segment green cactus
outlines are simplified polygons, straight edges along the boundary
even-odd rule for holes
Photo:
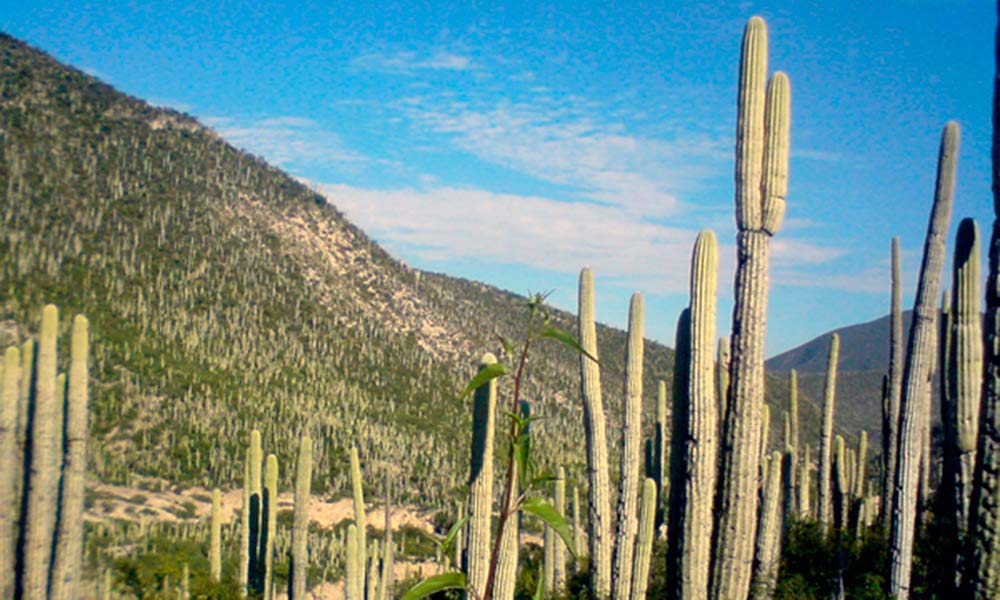
[[[812,486],[811,478],[812,470],[812,452],[809,444],[805,444],[803,451],[803,463],[798,471],[799,476],[798,487],[798,512],[799,518],[804,519],[812,518],[811,492]]]
[[[386,496],[384,510],[384,536],[381,580],[379,586],[378,600],[390,600],[394,581],[394,548],[390,508],[392,500],[392,487],[388,476],[386,476],[385,486],[386,490]]]
[[[638,531],[638,509],[640,474],[641,423],[644,320],[644,304],[642,294],[634,293],[630,300],[625,361],[626,369],[624,384],[624,413],[622,433],[622,448],[620,466],[621,479],[617,512],[617,532],[613,553],[613,563],[611,584],[612,594],[616,600],[627,600],[632,588],[631,583],[636,535]],[[714,342],[714,330],[709,342]],[[711,370],[711,354],[708,363]]]
[[[837,366],[839,355],[839,335],[835,333],[831,337],[828,359],[824,398],[819,471],[818,517],[821,524],[826,530],[830,529],[833,517],[832,508],[831,481],[832,448],[836,390]]]
[[[797,451],[800,447],[800,436],[798,390],[798,379],[796,370],[792,369],[789,373],[789,410],[791,434],[790,445]]]
[[[603,600],[611,596],[611,537],[612,523],[606,425],[606,421],[602,398],[599,367],[597,362],[586,355],[580,354],[581,394],[583,402],[589,483],[589,510],[590,532],[589,539],[590,569],[590,586],[592,595],[599,600]],[[599,358],[597,346],[593,274],[589,268],[584,268],[580,273],[578,314],[580,343],[585,352],[595,359]]]
[[[289,585],[289,600],[303,600],[306,596],[308,565],[309,561],[308,544],[309,506],[311,491],[312,463],[312,440],[307,434],[301,438],[296,467],[291,553],[291,569]]]
[[[566,550],[562,541],[552,534],[553,542],[553,567],[552,580],[555,590],[561,591],[565,589],[566,583]],[[554,483],[555,490],[554,499],[554,506],[558,514],[562,515],[566,515],[566,476],[564,467],[560,466],[558,470],[556,481]],[[552,528],[546,527],[547,532]]]
[[[681,422],[685,430],[680,438],[685,440],[682,457],[684,478],[678,481],[681,485],[679,501],[679,530],[675,556],[680,576],[676,581],[677,597],[694,599],[707,597],[712,536],[712,505],[715,495],[718,420],[713,354],[715,343],[717,271],[718,256],[716,239],[713,232],[706,230],[699,234],[693,250],[690,286],[690,339],[685,352],[678,352],[678,357],[687,356],[687,401]]]
[[[833,458],[831,476],[831,496],[832,524],[836,531],[845,531],[848,526],[848,513],[851,500],[850,469],[848,456],[843,437],[837,434],[834,443]]]
[[[263,582],[255,578],[260,571],[258,564],[262,516],[262,502],[261,471],[263,459],[261,443],[261,434],[257,429],[250,432],[250,443],[246,458],[244,473],[243,500],[243,509],[241,513],[241,540],[239,578],[240,590],[252,589],[261,594]]]
[[[18,528],[18,507],[20,499],[17,493],[19,480],[22,475],[22,466],[18,460],[17,441],[18,392],[21,375],[20,352],[17,347],[10,347],[5,354],[0,389],[0,573],[14,573],[15,569]],[[14,577],[4,577],[0,583],[0,598],[14,598]]]
[[[917,291],[903,380],[900,421],[898,461],[895,478],[889,566],[889,593],[899,600],[906,600],[909,596],[920,467],[929,428],[929,382],[934,366],[933,349],[936,332],[936,306],[955,182],[955,170],[959,140],[959,125],[950,121],[943,130],[938,163],[938,172],[934,203],[926,240]]]
[[[356,567],[358,571],[353,581],[357,587],[354,592],[358,598],[363,597],[366,587],[367,549],[366,526],[367,528],[366,512],[363,493],[363,483],[358,450],[356,445],[352,445],[350,451],[350,467],[354,507],[357,542],[358,561]]]
[[[886,384],[885,402],[886,408],[883,414],[883,475],[881,492],[882,506],[880,517],[886,529],[891,525],[894,497],[894,477],[896,470],[898,451],[900,404],[904,363],[903,348],[903,327],[901,274],[899,238],[894,236],[891,245],[891,286],[890,327],[890,358]]]
[[[57,357],[58,309],[50,304],[43,309],[35,374],[33,405],[31,419],[30,452],[31,462],[26,493],[28,497],[24,516],[22,585],[21,592],[24,598],[47,598],[56,515],[54,508],[58,506],[58,493],[60,462],[62,450],[61,430],[62,410],[58,403],[56,365]]]
[[[783,483],[782,502],[783,526],[787,525],[791,519],[796,518],[798,514],[798,503],[796,481],[797,483],[797,455],[794,447],[787,443],[782,460],[782,477]]]
[[[751,598],[763,600],[772,598],[777,581],[781,550],[782,515],[781,508],[782,480],[782,452],[774,451],[766,462],[767,474],[759,518],[754,565],[752,593]]]
[[[345,596],[346,600],[364,600],[363,593],[358,591],[364,588],[362,582],[358,581],[359,574],[363,572],[363,565],[360,564],[360,553],[358,549],[358,544],[359,538],[356,523],[351,523],[348,527],[347,533],[345,571]]]
[[[650,564],[652,551],[657,500],[657,486],[654,480],[650,478],[646,478],[643,483],[640,502],[639,523],[632,580],[631,600],[645,600],[648,585]],[[562,589],[560,585],[557,589]]]
[[[659,500],[656,513],[656,527],[663,525],[665,515],[664,502],[669,496],[670,482],[669,478],[670,444],[670,418],[667,406],[667,389],[665,380],[658,381],[655,431],[654,448],[654,466],[652,476],[656,482]]]
[[[500,548],[497,562],[495,580],[493,587],[493,597],[499,600],[511,600],[514,596],[517,580],[517,571],[519,556],[519,520],[515,518],[509,518],[506,523],[500,541]],[[515,461],[511,466],[514,481],[518,481],[517,465]]]
[[[469,512],[467,558],[467,586],[479,598],[484,594],[489,568],[491,545],[491,520],[493,500],[493,472],[497,383],[495,378],[475,391],[473,399],[473,424],[469,486]],[[480,371],[497,362],[495,356],[488,353],[482,356],[479,365]]]
[[[737,265],[731,346],[730,389],[725,416],[722,466],[720,470],[715,550],[712,565],[712,597],[719,599],[745,598],[749,593],[758,497],[756,490],[759,470],[760,414],[764,391],[764,348],[767,301],[769,240],[780,228],[784,213],[787,180],[790,98],[788,80],[784,74],[776,72],[767,85],[767,31],[763,19],[753,16],[747,25],[743,40],[737,117],[736,176]]]
[[[262,521],[258,564],[261,568],[261,576],[263,595],[264,600],[272,600],[275,596],[273,583],[274,579],[274,542],[277,532],[278,476],[278,466],[277,457],[273,454],[269,454],[266,460],[264,472],[264,483],[262,507]]]
[[[222,522],[221,515],[221,494],[219,488],[214,488],[212,494],[212,500],[210,517],[209,538],[209,566],[210,576],[213,581],[217,582],[221,582],[222,564],[221,535]]]

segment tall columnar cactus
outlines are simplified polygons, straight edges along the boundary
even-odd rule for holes
[[[730,346],[730,342],[728,337],[720,337],[718,341],[718,347],[716,357],[716,390],[718,409],[719,421],[719,437],[722,437],[723,416],[727,413],[727,401],[729,393]]]
[[[555,590],[562,592],[566,585],[566,550],[562,540],[554,539],[553,550],[553,575],[552,579]],[[564,467],[560,466],[558,470],[557,478],[555,482],[554,506],[558,514],[562,515],[566,515],[566,476]]]
[[[366,553],[367,549],[366,527],[367,523],[363,491],[363,483],[358,450],[353,444],[350,450],[350,469],[353,495],[356,531],[358,538],[358,561],[357,565],[358,573],[354,580],[357,586],[355,592],[359,598],[363,596],[365,588],[367,561]]]
[[[812,517],[811,493],[812,487],[811,475],[812,473],[812,450],[809,444],[805,444],[803,451],[803,463],[798,471],[799,476],[798,489],[798,509],[799,517],[803,519],[807,519]]]
[[[889,593],[900,600],[909,598],[914,532],[917,510],[917,488],[919,483],[920,469],[929,416],[929,382],[933,367],[933,342],[935,335],[936,303],[945,250],[945,243],[950,216],[955,183],[955,172],[959,139],[959,125],[950,121],[944,128],[941,141],[935,197],[924,249],[924,255],[919,278],[903,378],[903,391],[900,408],[899,454],[895,478],[889,566]]]
[[[500,548],[497,563],[495,581],[493,585],[493,598],[500,600],[512,600],[515,593],[519,555],[519,523],[517,518],[509,518],[505,526],[500,541]],[[514,481],[518,480],[516,461],[511,467]]]
[[[904,359],[903,354],[903,329],[901,275],[899,237],[893,237],[891,247],[891,295],[890,318],[890,357],[885,398],[886,409],[883,416],[883,476],[881,492],[882,504],[881,519],[886,526],[890,525],[894,498],[894,478],[896,470],[898,451],[898,436]]]
[[[345,566],[345,596],[346,600],[364,600],[363,593],[358,592],[363,588],[363,582],[359,582],[357,579],[364,570],[364,566],[359,564],[360,558],[360,554],[358,550],[358,539],[357,528],[356,524],[352,523],[348,527],[347,532]]]
[[[296,469],[291,550],[291,569],[289,587],[289,600],[303,600],[306,596],[308,565],[308,546],[309,506],[311,491],[312,463],[312,445],[311,438],[307,435],[300,439]]]
[[[496,400],[496,380],[494,379],[475,390],[473,398],[473,424],[469,487],[469,512],[467,558],[467,585],[478,597],[484,594],[489,570],[491,539],[491,521],[493,498],[493,478]],[[479,368],[483,369],[496,362],[495,356],[487,353],[480,359]]]
[[[18,480],[22,475],[22,467],[18,460],[17,435],[18,388],[21,376],[20,369],[20,350],[16,347],[10,347],[5,354],[0,389],[0,572],[10,574],[15,572],[16,550],[18,531],[17,509],[20,499],[17,494]],[[6,576],[0,580],[0,598],[10,598],[14,596],[14,577]]]
[[[979,442],[977,448],[977,461],[970,513],[970,550],[964,575],[968,597],[978,599],[993,598],[1000,595],[1000,548],[996,543],[997,533],[1000,529],[1000,76],[995,76],[993,99],[992,178],[994,219],[989,249],[989,262],[985,298],[986,304],[983,403],[979,428]],[[995,37],[995,59],[1000,62],[1000,30]]]
[[[250,442],[246,458],[243,494],[243,510],[241,514],[241,553],[239,574],[240,590],[248,590],[248,585],[259,594],[262,590],[263,580],[256,575],[262,571],[258,562],[262,555],[260,551],[260,538],[262,523],[263,498],[262,494],[261,473],[263,459],[260,430],[252,430],[250,434]]]
[[[658,382],[656,412],[655,437],[654,443],[655,453],[653,477],[657,486],[659,501],[657,505],[656,526],[658,527],[663,523],[665,514],[663,504],[669,493],[670,430],[669,415],[667,404],[667,390],[665,381],[661,380]]]
[[[645,600],[648,585],[650,561],[651,561],[657,500],[657,484],[650,478],[646,478],[643,483],[640,502],[639,521],[639,529],[637,537],[631,595],[631,600]],[[558,589],[563,589],[560,585]]]
[[[969,521],[971,496],[975,466],[983,375],[983,344],[980,293],[980,249],[978,229],[973,219],[964,219],[958,227],[953,269],[953,305],[951,316],[950,346],[947,385],[952,406],[941,414],[948,417],[945,427],[948,434],[945,438],[954,445],[946,453],[945,480],[954,484],[944,489],[953,491],[957,541],[964,542],[966,527]]]
[[[221,582],[222,564],[221,535],[222,522],[221,515],[221,494],[219,488],[214,488],[212,494],[212,500],[210,516],[209,533],[209,566],[210,576],[213,581],[217,582]]]
[[[853,480],[853,496],[860,499],[864,497],[865,490],[868,444],[868,436],[867,431],[863,430],[860,432],[857,454],[857,462],[855,468]]]
[[[273,568],[274,560],[274,539],[276,535],[278,495],[278,466],[277,457],[273,454],[269,454],[266,460],[264,472],[264,484],[262,508],[262,521],[258,565],[262,567],[262,587],[264,600],[272,600],[275,596],[273,584],[274,578]]]
[[[71,342],[71,359],[65,408],[65,445],[61,489],[59,500],[59,519],[50,586],[50,595],[55,598],[73,598],[79,595],[79,584],[83,551],[85,487],[87,458],[86,449],[88,427],[89,381],[89,323],[86,317],[79,315],[74,318]]]
[[[759,467],[760,410],[764,393],[764,350],[768,279],[768,241],[780,228],[784,214],[787,186],[790,98],[788,79],[783,73],[775,73],[767,85],[767,36],[765,22],[759,17],[752,17],[747,25],[743,40],[737,119],[736,180],[737,264],[731,347],[731,388],[725,417],[722,468],[717,505],[718,519],[711,589],[713,598],[745,598],[749,592],[758,500],[756,489]]]
[[[797,371],[793,368],[789,373],[789,409],[791,436],[790,444],[796,451],[800,448],[800,432]]]
[[[782,475],[782,452],[774,451],[766,463],[768,472],[759,519],[754,567],[752,598],[761,600],[770,599],[773,595],[777,580],[781,549],[782,516],[781,503]]]
[[[850,471],[849,459],[845,447],[845,442],[842,436],[836,435],[833,447],[833,458],[831,474],[831,505],[833,517],[833,524],[837,531],[844,531],[847,527],[847,517],[851,500]]]
[[[706,230],[700,233],[694,246],[690,282],[690,337],[686,355],[688,359],[687,380],[687,404],[682,416],[684,435],[682,479],[678,483],[683,486],[679,500],[679,525],[676,555],[680,577],[675,579],[678,598],[692,599],[707,598],[712,536],[712,504],[715,494],[718,420],[713,355],[715,340],[717,275],[717,244],[714,232]]]
[[[611,530],[610,479],[608,465],[606,422],[602,398],[599,367],[596,361],[581,354],[581,393],[583,400],[589,483],[589,518],[590,522],[589,549],[591,569],[590,574],[591,594],[599,600],[611,597]],[[580,345],[592,358],[598,358],[595,316],[593,274],[589,268],[584,268],[580,273],[578,318],[579,322]]]
[[[644,318],[644,304],[642,294],[634,293],[630,300],[626,353],[625,357],[626,367],[624,383],[624,414],[622,434],[623,443],[620,464],[621,481],[617,511],[617,534],[613,552],[612,587],[613,597],[619,600],[628,600],[631,588],[635,542],[638,531],[638,506],[641,469],[641,426]],[[710,341],[714,341],[714,334]]]
[[[786,525],[790,520],[798,515],[797,488],[796,489],[797,476],[796,478],[798,463],[795,448],[789,444],[785,446],[785,450],[782,459],[782,480],[783,485],[782,502],[783,525]]]
[[[48,304],[43,310],[39,337],[37,362],[34,386],[34,400],[30,417],[31,429],[30,452],[31,461],[26,492],[28,496],[24,518],[22,579],[21,594],[23,598],[46,598],[48,593],[48,582],[56,517],[54,507],[58,506],[59,471],[62,448],[60,424],[62,420],[62,408],[58,404],[56,372],[58,324],[58,309]]]
[[[837,367],[839,353],[839,334],[832,334],[830,344],[824,398],[823,416],[821,434],[820,461],[818,477],[819,481],[818,510],[819,521],[824,528],[829,530],[832,520],[831,474],[834,415],[835,409]]]

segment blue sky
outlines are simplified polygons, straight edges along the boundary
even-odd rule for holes
[[[646,295],[647,335],[672,345],[676,316],[687,301],[688,264],[695,235],[702,228],[714,229],[720,240],[719,330],[729,332],[734,261],[733,172],[735,101],[740,36],[747,18],[758,13],[769,23],[770,69],[788,72],[793,92],[787,224],[774,239],[767,351],[774,354],[836,327],[879,317],[887,311],[890,237],[901,236],[907,304],[911,304],[934,183],[936,154],[943,123],[955,118],[963,127],[953,231],[960,217],[975,217],[987,236],[990,222],[989,154],[995,8],[990,1],[766,2],[543,3],[327,2],[258,7],[258,2],[43,2],[0,0],[0,28],[133,95],[190,113],[234,143],[264,157],[327,194],[334,204],[396,256],[415,266],[487,282],[518,292],[554,289],[553,304],[574,310],[578,269],[589,264],[597,275],[599,320],[622,326],[633,289]]]

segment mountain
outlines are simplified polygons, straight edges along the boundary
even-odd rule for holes
[[[846,372],[885,371],[889,363],[890,315],[871,321],[839,328],[823,334],[797,347],[770,358],[766,363],[766,368],[770,371],[780,372],[795,369],[800,373],[825,373],[827,366],[827,359],[830,337],[834,332],[840,335],[840,353],[838,363],[839,369]],[[912,311],[908,310],[903,312],[904,328],[904,341],[907,337],[912,319]]]
[[[258,158],[236,148],[186,114],[150,106],[57,61],[7,35],[0,35],[0,187],[6,195],[0,213],[0,344],[18,343],[37,328],[42,305],[51,301],[60,307],[65,331],[72,313],[87,313],[92,325],[91,475],[98,481],[127,482],[137,475],[160,477],[177,485],[239,486],[249,431],[262,430],[265,452],[278,454],[284,486],[289,484],[298,437],[308,429],[313,434],[316,493],[347,494],[347,455],[351,444],[359,445],[370,491],[380,494],[383,478],[394,478],[402,500],[426,506],[451,506],[465,485],[471,429],[470,400],[458,397],[484,351],[499,352],[496,334],[518,340],[528,317],[523,298],[481,283],[415,270],[393,258],[336,210],[335,203]],[[554,343],[541,345],[532,356],[525,394],[542,420],[533,427],[544,463],[563,463],[582,479],[582,409],[578,400],[578,356]],[[601,326],[599,344],[610,432],[618,431],[625,339],[623,332]],[[655,391],[657,379],[671,379],[672,351],[651,341],[645,349],[645,390]],[[572,332],[576,317],[553,310],[553,323]]]

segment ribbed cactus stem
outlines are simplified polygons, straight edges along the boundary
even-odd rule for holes
[[[782,522],[781,503],[782,477],[782,452],[774,451],[766,463],[768,473],[762,501],[756,544],[752,593],[751,598],[763,600],[772,598],[777,581],[778,569],[780,563]]]
[[[787,184],[788,137],[790,97],[788,79],[783,73],[775,73],[765,90],[767,71],[767,36],[765,22],[759,17],[752,17],[747,25],[743,40],[737,118],[736,184],[737,262],[733,315],[729,398],[726,404],[722,463],[716,507],[718,515],[713,556],[711,595],[716,599],[744,598],[749,594],[757,519],[760,448],[760,413],[764,395],[764,348],[766,327],[769,241],[779,228],[783,217]]]
[[[271,600],[275,597],[273,584],[274,578],[273,568],[274,560],[274,540],[276,535],[278,495],[278,464],[276,455],[268,454],[264,470],[264,484],[262,510],[262,530],[260,543],[262,556],[259,560],[263,567],[263,592],[264,600]]]
[[[798,511],[800,519],[808,519],[812,517],[811,495],[812,483],[811,479],[812,469],[812,451],[810,445],[806,444],[803,450],[803,463],[799,469],[798,502]]]
[[[885,422],[883,477],[881,494],[882,502],[881,518],[887,529],[891,524],[894,500],[894,479],[897,468],[900,409],[904,364],[905,358],[903,354],[903,336],[902,293],[899,237],[893,237],[891,245],[891,292],[890,315],[890,359],[887,377],[886,410]]]
[[[296,469],[291,550],[291,579],[289,587],[290,593],[289,600],[301,600],[306,598],[308,563],[309,506],[311,493],[312,461],[312,442],[310,436],[303,436],[300,440]]]
[[[345,596],[346,600],[364,600],[363,594],[358,591],[363,588],[363,583],[357,580],[359,576],[363,571],[363,565],[359,565],[360,559],[360,554],[358,550],[358,543],[359,537],[357,531],[357,527],[355,523],[351,523],[348,527],[347,531],[346,548],[345,571]]]
[[[631,591],[635,545],[638,532],[638,505],[641,470],[641,427],[644,319],[644,304],[642,294],[634,293],[630,300],[625,360],[626,366],[624,385],[624,397],[622,438],[623,442],[620,464],[621,482],[618,496],[617,519],[618,528],[613,552],[612,595],[617,600],[627,600]]]
[[[496,400],[496,379],[476,389],[473,396],[473,423],[469,487],[469,512],[467,558],[467,586],[479,597],[483,596],[488,577],[491,542],[491,521],[493,498],[493,478]],[[496,357],[488,353],[482,356],[479,363],[480,370],[496,363]]]
[[[727,411],[727,404],[729,393],[730,342],[728,337],[720,337],[718,341],[718,346],[716,358],[716,390],[719,420],[719,436],[721,439],[722,433],[723,418]]]
[[[561,593],[565,588],[566,584],[566,549],[561,539],[555,538],[553,546],[553,573],[552,578],[554,589]],[[559,515],[566,516],[566,476],[564,467],[560,466],[558,470],[556,481],[554,483],[555,490],[554,497],[554,506]]]
[[[956,515],[960,537],[969,521],[969,509],[975,465],[983,374],[983,346],[980,293],[980,247],[978,229],[974,220],[964,219],[959,225],[956,243],[953,272],[953,300],[950,365],[948,382],[955,409],[949,412],[955,420],[945,426],[953,431],[956,447],[955,458],[957,463],[946,467],[954,470]]]
[[[611,596],[611,529],[610,478],[608,464],[606,421],[602,399],[599,365],[585,355],[580,355],[581,379],[589,481],[589,517],[590,522],[589,553],[591,558],[590,585],[592,595],[598,600],[603,600]],[[581,270],[579,286],[579,311],[578,318],[581,347],[593,358],[598,358],[595,317],[594,284],[593,274],[589,268]]]
[[[573,524],[572,528],[574,548],[576,555],[580,554],[582,549],[585,544],[585,537],[583,525],[581,518],[580,506],[578,488],[574,484],[571,491],[572,518]],[[574,556],[574,568],[575,570],[576,559]]]
[[[707,598],[712,537],[712,504],[715,496],[718,421],[714,367],[718,251],[715,233],[705,229],[698,236],[693,251],[690,281],[690,337],[686,355],[688,360],[687,379],[687,405],[684,415],[683,480],[679,481],[683,488],[680,500],[677,557],[680,576],[677,580],[677,592],[680,598]]]
[[[263,457],[260,430],[251,430],[250,435],[249,446],[246,457],[244,491],[244,511],[241,517],[241,525],[243,532],[241,538],[241,552],[240,575],[241,590],[247,590],[247,584],[258,594],[263,593],[263,556],[261,538],[264,516],[262,481],[261,475],[263,464]]]
[[[769,457],[769,452],[770,414],[770,406],[764,403],[761,408],[761,414],[760,451],[761,477],[762,482],[766,481],[767,474],[769,468],[765,463]]]
[[[86,450],[88,426],[89,386],[89,323],[86,317],[78,315],[74,318],[71,341],[71,358],[65,407],[65,446],[59,510],[59,521],[50,584],[50,595],[54,598],[75,598],[79,596],[79,585],[84,546],[84,513],[87,455]]]
[[[832,523],[831,471],[833,446],[833,432],[836,392],[837,365],[839,354],[839,334],[833,334],[830,341],[824,397],[819,470],[818,477],[819,481],[818,512],[819,522],[828,531]]]
[[[634,567],[632,581],[631,600],[645,600],[648,584],[654,534],[655,518],[657,499],[657,484],[650,478],[646,478],[643,483],[640,501],[639,520],[639,529],[637,537]],[[561,585],[557,589],[563,590]]]
[[[865,490],[868,444],[868,436],[867,431],[862,430],[859,437],[858,449],[856,456],[857,463],[855,473],[853,480],[853,494],[855,498],[863,498],[865,495]]]
[[[517,581],[517,571],[519,555],[519,523],[517,518],[509,518],[505,526],[502,534],[494,584],[492,597],[496,600],[513,600]],[[513,475],[513,481],[518,481],[517,464],[512,465]]]
[[[209,570],[210,578],[215,582],[221,582],[222,564],[221,535],[222,522],[221,513],[221,494],[219,488],[214,488],[212,494],[212,499],[209,528]]]
[[[23,545],[22,598],[47,598],[52,553],[52,542],[54,534],[62,449],[62,408],[58,403],[57,379],[56,372],[58,325],[58,309],[50,304],[43,309],[35,374],[33,409],[29,421],[31,425],[30,455],[31,461],[26,492],[28,496],[24,524]]]
[[[381,578],[379,588],[378,600],[390,600],[393,586],[395,581],[394,566],[394,544],[393,540],[391,516],[392,492],[392,487],[388,476],[386,476],[385,486],[386,490],[386,494],[384,510],[384,537]]]
[[[356,445],[352,445],[350,451],[350,469],[353,495],[355,524],[357,528],[356,533],[358,537],[358,562],[356,567],[358,571],[355,581],[358,587],[355,591],[359,598],[364,595],[365,589],[367,558],[366,554],[367,548],[366,528],[367,522],[363,491],[363,483],[358,450]]]
[[[831,478],[833,525],[839,530],[843,530],[847,524],[847,514],[850,501],[849,463],[845,447],[843,436],[837,435],[834,442],[833,459]]]
[[[656,482],[659,500],[657,505],[656,526],[658,527],[663,523],[665,514],[664,503],[669,494],[670,428],[670,414],[667,407],[667,389],[665,380],[658,381],[657,396],[655,433],[654,446],[655,450],[654,471],[653,477]]]
[[[23,474],[17,447],[17,426],[18,394],[20,379],[20,351],[16,346],[6,350],[0,385],[0,572],[10,574],[15,572],[18,526],[17,510],[20,499],[17,495],[18,481]],[[14,577],[6,576],[0,580],[0,598],[14,598]]]
[[[798,379],[796,370],[792,369],[789,373],[789,410],[791,433],[790,445],[797,450],[801,448],[800,443],[799,409],[798,394]]]
[[[797,458],[795,448],[786,444],[782,459],[782,502],[783,526],[787,524],[789,520],[797,516],[798,512],[796,480],[797,482]]]
[[[935,336],[936,303],[944,258],[946,237],[950,218],[959,140],[958,123],[950,122],[944,127],[938,162],[938,172],[934,203],[924,249],[924,257],[920,272],[903,380],[903,392],[901,403],[898,464],[895,480],[895,496],[890,548],[889,593],[900,600],[909,598],[914,532],[917,510],[917,493],[923,449],[929,427],[929,381],[933,366],[933,348]]]

